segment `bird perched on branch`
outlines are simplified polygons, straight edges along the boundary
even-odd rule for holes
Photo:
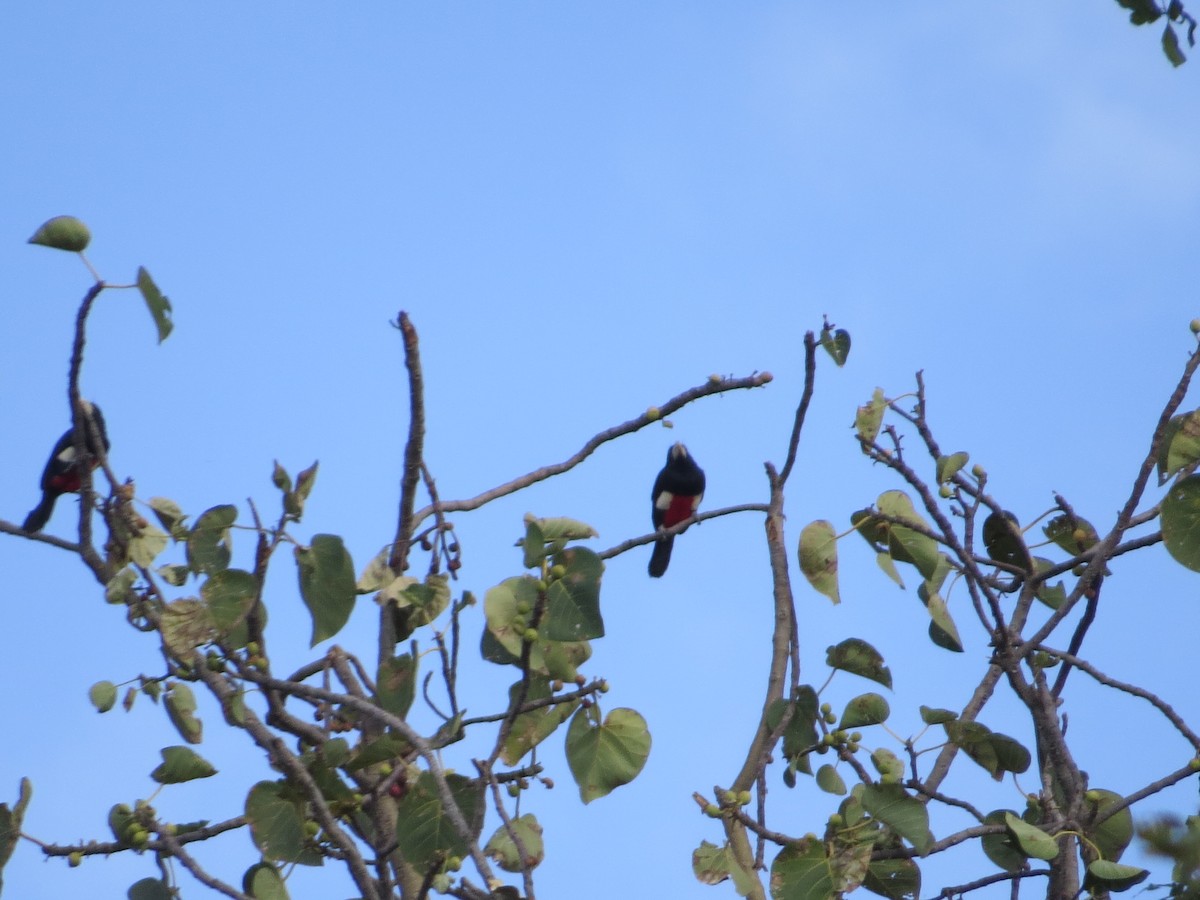
[[[692,516],[700,504],[705,488],[705,475],[682,443],[676,443],[669,449],[666,464],[656,478],[652,492],[652,522],[656,529],[669,528]],[[648,569],[651,577],[662,577],[668,566],[675,536],[659,536],[654,546]]]
[[[79,422],[84,431],[84,443],[87,453],[82,459],[77,458],[74,437],[74,427],[67,430],[56,443],[47,462],[41,478],[42,499],[26,518],[22,528],[28,532],[39,532],[48,522],[60,494],[80,492],[86,465],[90,471],[98,466],[101,452],[93,436],[98,436],[106,453],[110,446],[103,417],[99,408],[88,401],[81,401],[81,408],[84,418]]]

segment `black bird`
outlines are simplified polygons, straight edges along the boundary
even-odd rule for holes
[[[100,451],[93,438],[93,429],[87,427],[87,421],[80,421],[85,433],[86,455],[83,460],[77,459],[74,443],[74,427],[67,430],[56,443],[47,462],[41,478],[42,499],[26,518],[22,528],[28,532],[39,532],[48,522],[60,494],[79,492],[82,485],[85,464],[90,470],[99,465]],[[85,417],[90,419],[95,431],[100,436],[106,454],[110,446],[103,417],[99,407],[87,401],[82,401],[82,411]]]
[[[685,520],[694,514],[700,503],[705,489],[705,475],[682,443],[676,443],[669,449],[666,464],[656,478],[652,492],[652,522],[656,529],[669,528]],[[648,569],[650,576],[661,577],[668,567],[674,539],[672,535],[659,537],[654,546]]]

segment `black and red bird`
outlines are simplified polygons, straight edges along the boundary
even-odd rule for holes
[[[85,429],[85,445],[87,452],[85,460],[77,460],[74,437],[74,427],[67,430],[54,446],[41,478],[42,499],[26,518],[22,528],[28,532],[40,531],[48,521],[60,494],[77,492],[81,489],[85,464],[92,470],[98,465],[101,453],[93,437],[93,428],[87,427],[86,421],[80,421],[81,426]],[[102,442],[105,454],[110,446],[103,417],[98,406],[83,400],[82,411],[90,420]]]
[[[700,504],[705,488],[705,475],[682,443],[676,443],[669,449],[666,464],[656,478],[652,492],[652,522],[656,529],[670,528],[692,516]],[[662,577],[668,566],[673,545],[674,535],[659,537],[655,543],[648,570],[651,577]]]

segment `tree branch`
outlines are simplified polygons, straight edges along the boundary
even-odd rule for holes
[[[429,504],[414,515],[414,525],[434,514],[435,508],[447,513],[475,510],[490,502],[572,469],[593,453],[601,445],[624,435],[635,432],[662,419],[686,405],[700,398],[736,390],[760,387],[772,381],[772,374],[765,372],[746,377],[711,380],[683,392],[659,407],[621,424],[602,431],[587,441],[580,450],[564,461],[542,467],[469,499]]]

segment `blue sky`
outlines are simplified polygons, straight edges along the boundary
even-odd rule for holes
[[[1199,313],[1192,262],[1200,203],[1196,61],[1175,72],[1159,54],[1156,30],[1130,28],[1116,3],[824,6],[794,3],[232,4],[6,4],[0,11],[0,295],[0,517],[18,522],[32,504],[45,452],[67,423],[65,370],[74,311],[90,279],[72,258],[24,243],[42,220],[70,212],[92,226],[91,259],[109,281],[126,282],[144,264],[175,303],[176,333],[161,347],[134,292],[106,293],[93,316],[83,388],[107,413],[116,471],[136,478],[140,496],[169,495],[191,513],[251,496],[269,510],[273,458],[295,471],[319,458],[321,474],[299,534],[341,533],[361,568],[392,533],[406,412],[400,340],[388,322],[405,308],[421,332],[430,411],[427,458],[445,498],[462,498],[573,452],[591,435],[716,374],[775,373],[769,389],[709,400],[599,452],[581,470],[457,520],[466,562],[459,585],[479,592],[520,570],[513,544],[524,512],[573,515],[595,525],[603,548],[648,529],[648,489],[671,441],[685,440],[708,474],[707,508],[765,499],[764,460],[781,461],[802,375],[802,336],[826,314],[855,337],[848,367],[824,366],[789,497],[789,542],[816,517],[839,524],[894,483],[860,457],[847,426],[876,385],[897,396],[923,368],[938,436],[988,467],[994,493],[1027,522],[1061,492],[1102,528],[1118,508],[1193,340],[1186,323]],[[609,563],[603,602],[608,631],[586,671],[612,681],[606,705],[635,707],[649,719],[655,748],[639,781],[583,809],[556,748],[544,755],[559,787],[530,797],[548,835],[540,896],[715,896],[690,876],[690,850],[721,835],[689,798],[733,777],[751,732],[765,675],[771,611],[760,520],[750,516],[714,521],[678,540],[669,577],[649,582],[645,548]],[[28,830],[51,842],[105,835],[108,806],[148,795],[159,748],[179,741],[157,708],[97,716],[86,702],[87,685],[159,671],[152,645],[126,627],[73,560],[49,547],[0,539],[9,736],[0,749],[0,796],[11,802],[22,774],[36,784]],[[884,579],[859,541],[846,547],[840,608],[798,585],[806,681],[824,682],[823,648],[853,634],[877,644],[895,673],[894,729],[915,732],[917,704],[960,707],[987,651],[976,631],[961,658],[928,648],[922,607]],[[1193,679],[1196,580],[1156,548],[1120,567],[1088,646],[1113,675],[1160,691],[1194,724],[1200,717]],[[1092,737],[1084,765],[1095,783],[1125,792],[1186,759],[1186,749],[1139,706],[1075,681],[1072,729]],[[9,897],[40,900],[79,891],[115,898],[154,866],[136,857],[92,861],[72,872],[24,845],[4,873]],[[265,775],[211,712],[203,751],[223,771],[218,780],[167,790],[154,802],[168,818],[234,816],[249,785]],[[274,662],[282,671],[307,659],[308,624],[285,557],[270,581]],[[789,794],[775,779],[769,801],[780,829],[818,832],[833,804],[808,787]],[[511,674],[480,662],[464,673],[472,713],[494,710]],[[970,857],[929,861],[924,896],[982,871]],[[349,897],[349,884],[334,871],[298,874],[292,897]],[[213,867],[235,882],[254,854],[240,834],[214,848]],[[373,616],[365,600],[337,643],[371,656]],[[1194,785],[1141,807],[1195,813]],[[839,677],[829,696],[835,705],[870,687]],[[1021,802],[1009,783],[989,790],[997,807]],[[68,535],[67,502],[48,528]]]

